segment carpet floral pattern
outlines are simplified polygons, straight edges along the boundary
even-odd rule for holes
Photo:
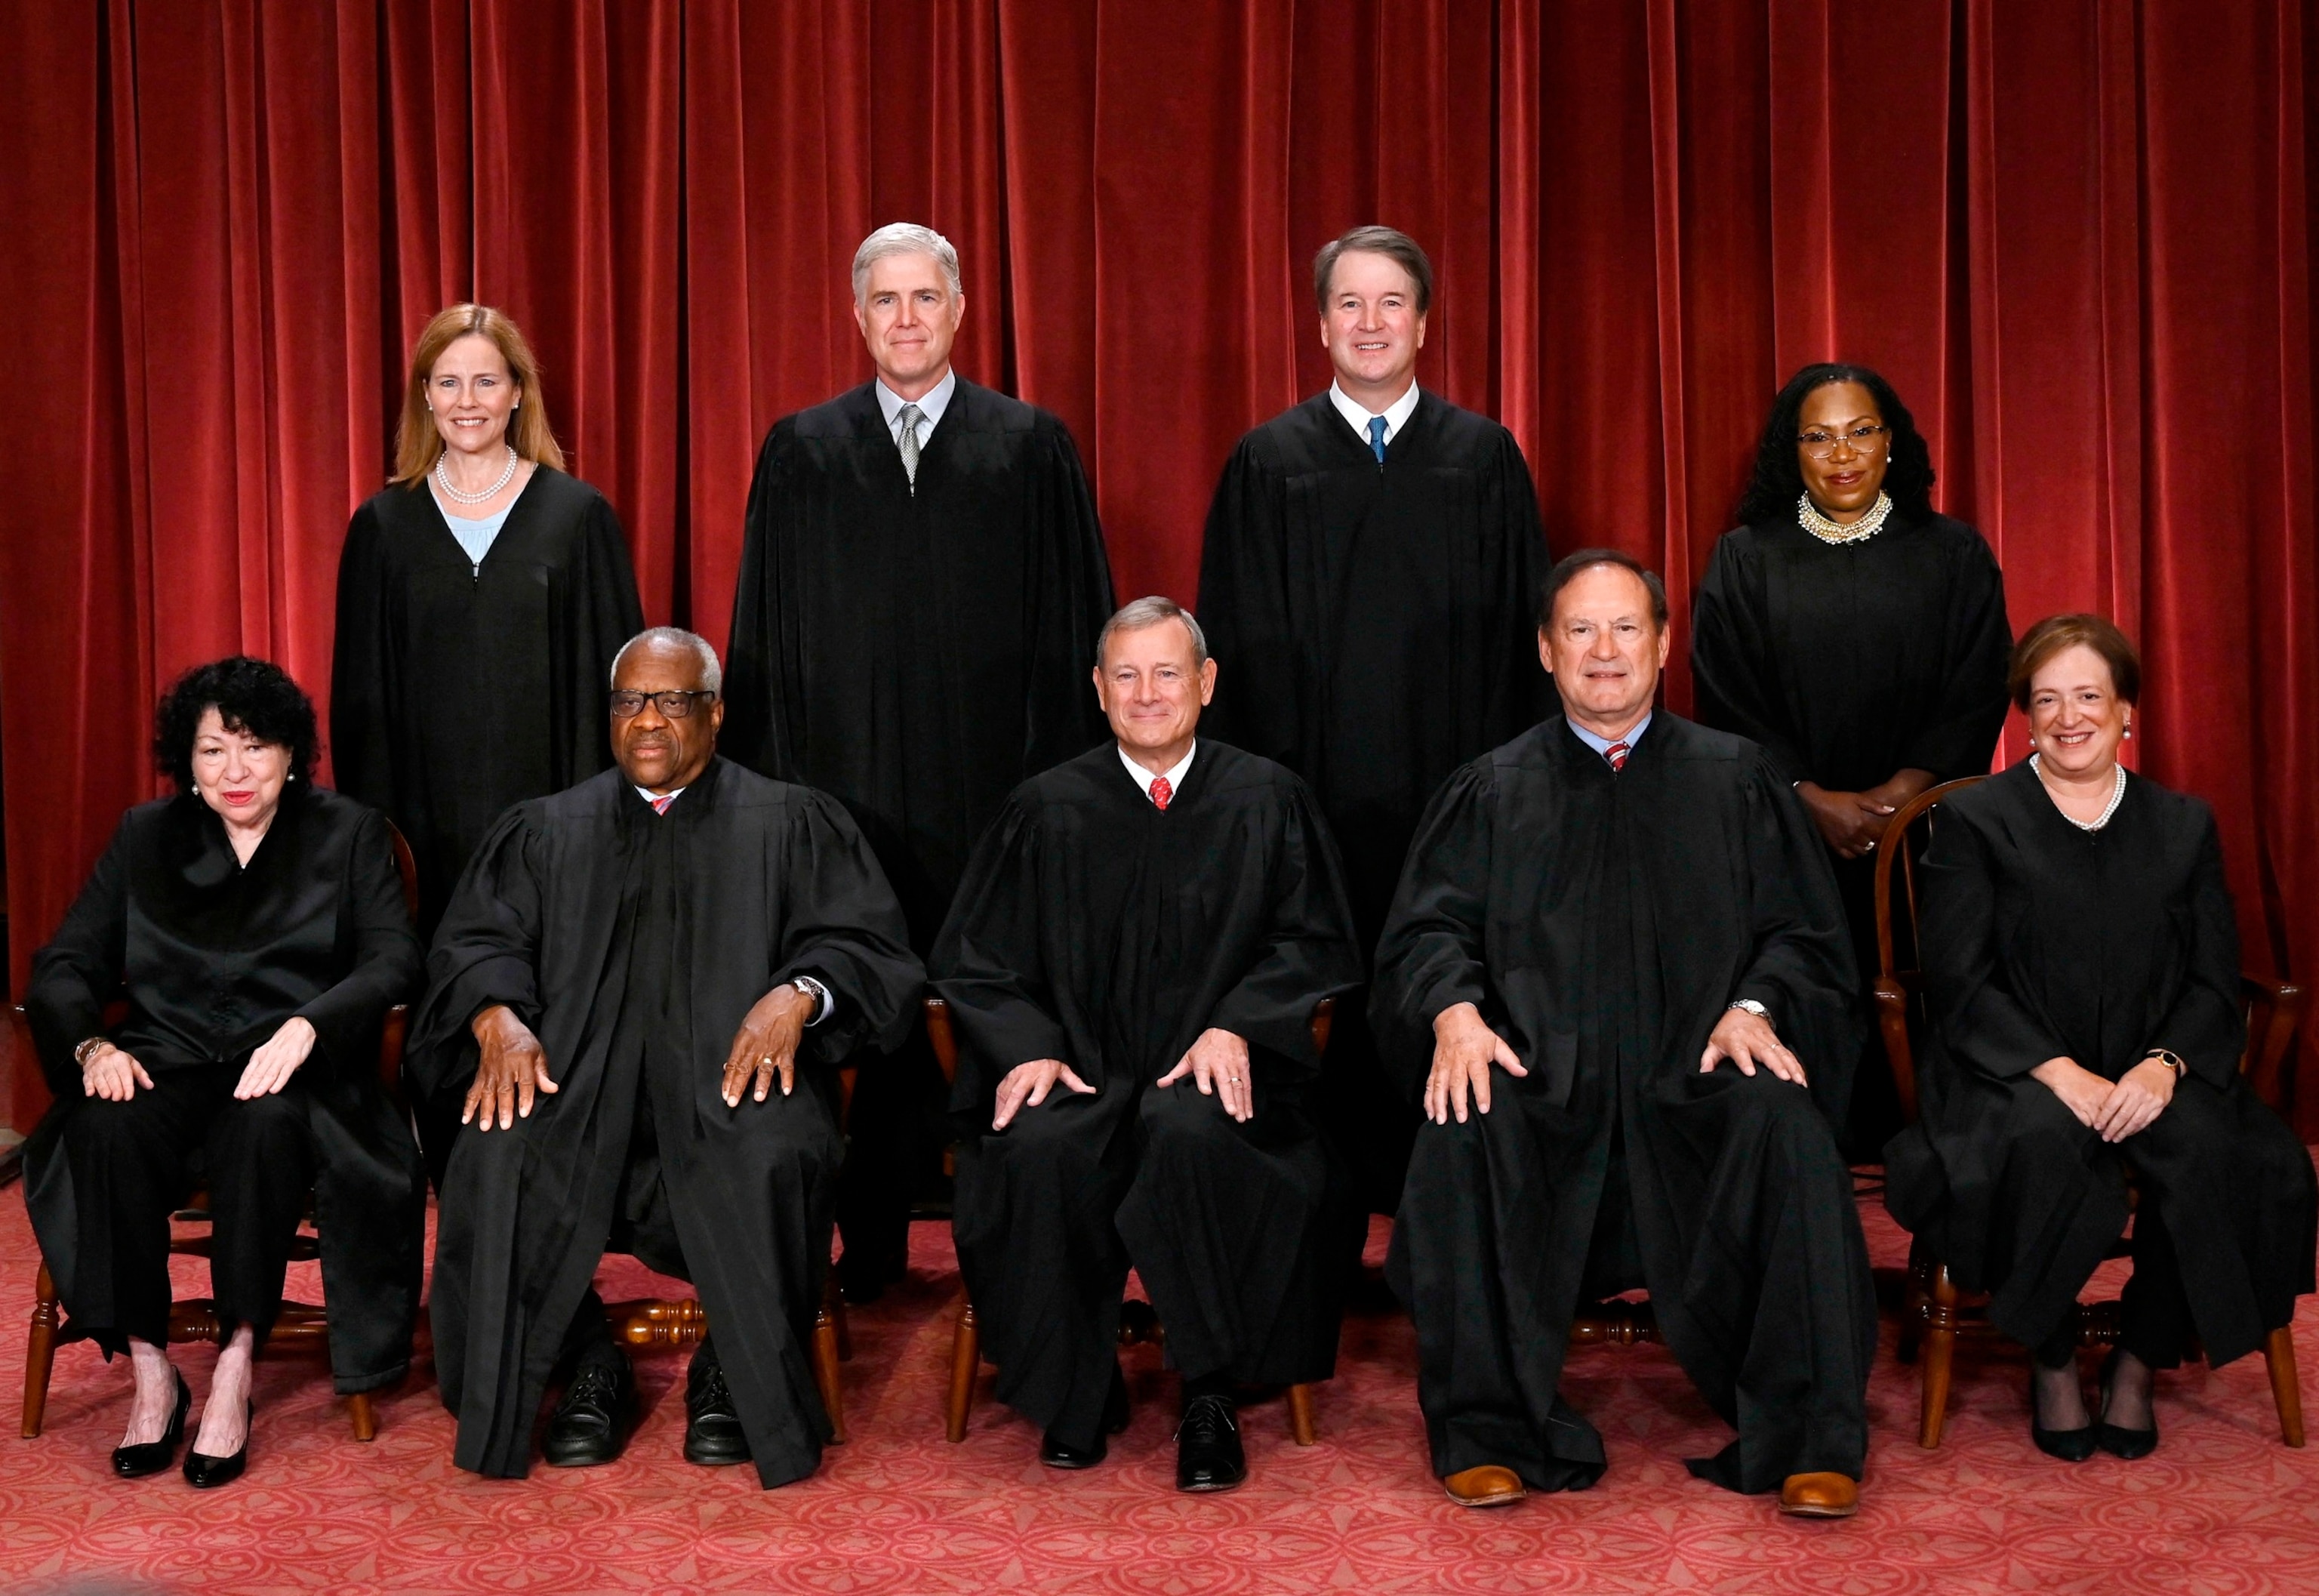
[[[2017,1591],[2242,1596],[2319,1591],[2319,1452],[2281,1446],[2260,1357],[2161,1379],[2161,1448],[2145,1462],[2052,1463],[2029,1447],[2021,1357],[1987,1346],[1962,1352],[1947,1440],[1936,1453],[1915,1446],[1915,1375],[1892,1361],[1890,1322],[1870,1398],[1874,1442],[1861,1516],[1835,1525],[1782,1521],[1767,1499],[1737,1498],[1688,1477],[1681,1459],[1714,1451],[1728,1436],[1660,1348],[1593,1348],[1574,1355],[1566,1393],[1606,1435],[1612,1465],[1596,1489],[1480,1513],[1448,1503],[1427,1468],[1409,1324],[1385,1303],[1366,1304],[1346,1324],[1337,1377],[1320,1390],[1320,1445],[1297,1448],[1277,1401],[1242,1411],[1253,1478],[1238,1492],[1193,1498],[1172,1492],[1174,1383],[1149,1348],[1127,1355],[1135,1419],[1102,1468],[1069,1475],[1038,1466],[1035,1431],[982,1393],[964,1444],[944,1442],[940,1416],[959,1282],[945,1226],[918,1225],[909,1283],[853,1314],[845,1395],[853,1437],[811,1481],[768,1494],[746,1469],[701,1470],[681,1461],[682,1356],[639,1359],[645,1415],[624,1457],[601,1469],[482,1481],[451,1466],[451,1427],[426,1365],[381,1402],[378,1439],[357,1445],[316,1360],[291,1355],[260,1363],[251,1471],[239,1485],[203,1496],[172,1474],[130,1483],[108,1471],[126,1404],[127,1372],[81,1343],[61,1350],[42,1438],[0,1437],[0,1589],[237,1593],[329,1591],[1061,1592],[1161,1596],[1216,1592],[1899,1592]],[[37,1257],[18,1187],[0,1193],[0,1390],[18,1391]],[[1877,1264],[1897,1267],[1907,1244],[1871,1198],[1863,1205]],[[662,1288],[627,1260],[607,1260],[608,1297]],[[2319,1367],[2319,1320],[2307,1302],[2297,1331],[2307,1386]],[[316,1301],[312,1265],[293,1270],[292,1295]],[[201,1265],[179,1259],[181,1294],[200,1294]],[[199,1389],[212,1354],[178,1348]]]

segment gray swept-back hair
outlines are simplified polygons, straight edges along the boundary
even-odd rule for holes
[[[1204,666],[1209,657],[1205,634],[1192,613],[1165,596],[1154,595],[1135,600],[1116,611],[1105,625],[1098,636],[1095,663],[1096,669],[1102,669],[1108,640],[1116,632],[1141,630],[1170,620],[1181,620],[1188,634],[1193,646],[1195,669]]]
[[[897,222],[880,227],[863,240],[853,257],[851,282],[856,304],[863,301],[871,268],[880,259],[906,255],[925,254],[933,256],[946,279],[954,298],[963,294],[958,251],[944,236],[918,223]]]
[[[621,647],[612,663],[609,685],[616,687],[620,663],[627,653],[641,646],[663,645],[688,648],[694,652],[700,663],[702,688],[713,693],[721,691],[722,670],[717,655],[707,640],[694,633],[672,627],[654,627],[639,633]]]

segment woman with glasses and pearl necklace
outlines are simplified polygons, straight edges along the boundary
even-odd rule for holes
[[[602,687],[618,648],[644,627],[628,548],[612,508],[598,491],[569,474],[548,424],[538,366],[516,324],[492,307],[456,303],[434,316],[419,336],[404,389],[393,482],[354,511],[340,562],[330,713],[333,774],[340,790],[385,811],[408,838],[420,870],[421,938],[429,935],[471,852],[498,815],[512,803],[563,790],[610,763],[602,726]]]
[[[1973,527],[1933,510],[1931,452],[1906,407],[1881,376],[1857,365],[1818,364],[1802,367],[1774,399],[1734,529],[1722,537],[1693,598],[1691,660],[1700,722],[1755,741],[1794,787],[1832,855],[1866,993],[1877,971],[1872,891],[1872,853],[1892,813],[1934,783],[1988,771],[2005,717],[2005,666],[2010,641],[2000,573],[1987,543]],[[1871,1022],[1845,1121],[1845,1150],[1854,1161],[1871,1161],[1900,1123],[1897,1092]]]
[[[2098,1448],[2135,1459],[2156,1447],[2152,1371],[2174,1366],[2196,1342],[2215,1367],[2260,1347],[2314,1286],[2315,1181],[2298,1139],[2237,1072],[2246,1039],[2235,921],[2212,813],[2204,802],[2127,773],[2117,756],[2135,721],[2140,667],[2131,643],[2107,618],[2064,614],[2032,627],[2012,655],[2008,687],[2028,720],[2032,758],[1948,800],[1921,866],[1919,938],[1929,1028],[1918,1078],[1921,1117],[1888,1149],[1887,1204],[1903,1225],[1933,1240],[1962,1287],[1991,1292],[1990,1320],[2034,1353],[2032,1439],[2051,1456],[2080,1462]],[[2133,1274],[2123,1293],[2121,1337],[2101,1372],[2099,1404],[2089,1411],[2078,1368],[2079,1293],[2123,1231],[2133,1213]],[[2128,1166],[2140,1189],[2138,1207],[2127,1198]]]

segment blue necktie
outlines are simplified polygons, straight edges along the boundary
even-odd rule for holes
[[[1385,464],[1386,454],[1385,437],[1387,422],[1384,417],[1373,416],[1368,420],[1369,439],[1374,455],[1380,467]]]

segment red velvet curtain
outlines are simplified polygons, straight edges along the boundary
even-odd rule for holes
[[[1345,225],[1383,219],[1426,242],[1441,279],[1420,379],[1507,421],[1529,452],[1557,547],[1612,542],[1658,563],[1681,600],[1725,524],[1768,395],[1798,363],[1837,356],[1882,367],[1932,437],[1943,507],[1981,526],[2005,564],[2016,626],[2063,608],[2114,613],[2147,653],[2142,764],[2217,807],[2253,965],[2319,976],[2319,572],[2314,569],[2308,16],[2298,0],[1773,5],[1645,0],[1102,0],[341,1],[8,0],[0,8],[0,297],[16,330],[19,437],[0,542],[0,701],[14,977],[56,920],[125,805],[155,790],[145,748],[157,690],[186,664],[237,648],[271,654],[326,696],[335,562],[347,513],[383,479],[403,351],[440,303],[474,296],[517,316],[546,363],[545,398],[576,470],[609,493],[632,537],[647,613],[723,637],[753,452],[771,420],[863,378],[844,272],[859,237],[885,220],[923,219],[960,243],[969,296],[961,367],[1062,413],[1093,471],[1121,593],[1193,593],[1205,498],[1233,437],[1326,381],[1305,276],[1313,250]]]

